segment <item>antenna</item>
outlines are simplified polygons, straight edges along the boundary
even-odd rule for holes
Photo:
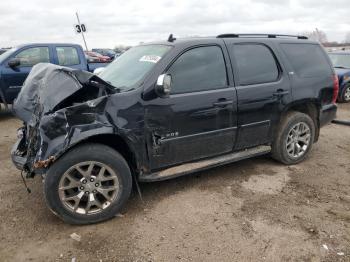
[[[173,34],[170,34],[167,41],[169,42],[173,42],[177,39],[173,37]]]

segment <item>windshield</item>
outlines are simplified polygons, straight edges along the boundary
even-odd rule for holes
[[[99,75],[100,78],[114,86],[122,91],[132,88],[147,75],[156,64],[167,52],[172,47],[164,45],[146,45],[144,46],[138,46],[130,49],[117,58],[117,59],[105,68]]]
[[[0,55],[0,64],[10,56],[16,51],[19,49],[16,48],[12,48],[8,50],[7,51]]]
[[[332,62],[334,67],[346,68],[350,68],[350,54],[329,54],[329,56]]]

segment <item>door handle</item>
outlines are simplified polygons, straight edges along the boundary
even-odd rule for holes
[[[224,100],[222,101],[215,102],[212,104],[216,107],[224,107],[228,105],[230,105],[234,102],[231,100]]]
[[[289,90],[278,89],[277,91],[273,93],[273,96],[280,97],[285,96],[283,95],[287,95],[289,94]]]

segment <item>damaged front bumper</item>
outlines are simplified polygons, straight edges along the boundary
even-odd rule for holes
[[[88,137],[101,131],[101,129],[110,131],[115,129],[111,123],[107,120],[108,115],[105,108],[108,103],[108,96],[112,93],[110,85],[97,77],[87,72],[79,71],[48,64],[39,64],[34,66],[19,94],[14,104],[14,110],[16,115],[24,122],[24,126],[18,130],[17,136],[18,140],[14,145],[11,151],[12,161],[17,168],[27,173],[27,177],[31,177],[37,174],[43,174],[52,163],[71,146]]]
[[[34,127],[27,125],[19,129],[19,138],[12,148],[11,153],[12,161],[17,168],[27,173],[27,177],[32,177],[36,174],[44,174],[49,166],[65,152],[70,148],[81,141],[87,139],[92,136],[102,134],[111,134],[115,132],[116,127],[109,123],[107,117],[108,113],[105,110],[106,102],[108,101],[107,97],[102,97],[89,103],[83,103],[70,107],[61,109],[51,114],[47,114],[41,118],[38,126]]]
[[[16,168],[20,170],[25,170],[25,165],[27,162],[27,157],[20,153],[20,145],[24,143],[24,138],[25,137],[18,139],[14,145],[13,146],[11,151],[11,155],[12,161]]]

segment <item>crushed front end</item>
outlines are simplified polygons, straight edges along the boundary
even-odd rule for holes
[[[36,174],[44,173],[47,167],[75,142],[89,136],[92,132],[96,133],[103,132],[107,130],[113,130],[114,126],[106,112],[106,107],[109,95],[114,91],[110,85],[91,73],[50,64],[39,64],[35,66],[25,82],[13,106],[15,114],[23,121],[23,126],[17,130],[17,135],[18,139],[11,150],[12,161],[17,168],[27,173],[27,177],[32,177]]]

